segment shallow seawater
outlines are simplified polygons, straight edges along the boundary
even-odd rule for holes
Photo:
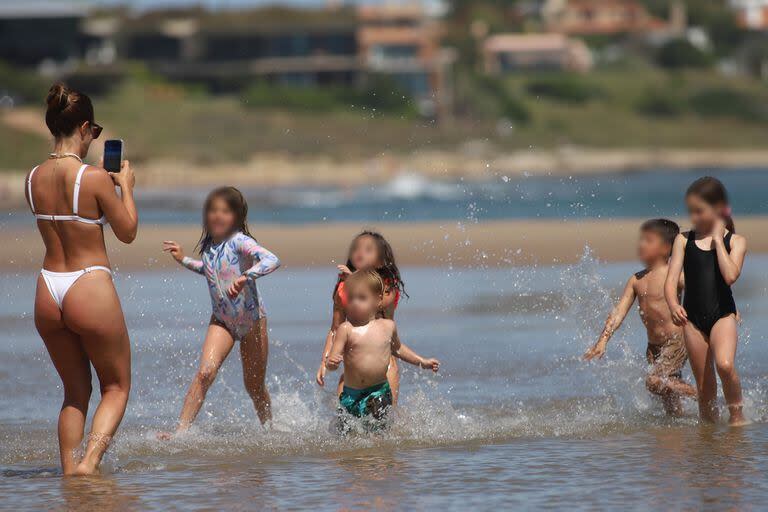
[[[334,386],[321,390],[312,381],[329,322],[333,271],[284,269],[260,281],[269,314],[271,348],[268,381],[274,402],[274,424],[266,430],[260,426],[243,387],[238,354],[235,349],[218,377],[193,431],[168,443],[155,440],[156,431],[173,427],[187,385],[194,372],[210,308],[203,280],[182,270],[166,273],[117,273],[116,281],[126,313],[133,344],[134,383],[127,416],[105,462],[103,476],[91,479],[61,479],[54,431],[62,389],[32,324],[33,273],[0,275],[0,329],[4,335],[0,350],[0,496],[1,508],[137,510],[198,509],[492,509],[497,508],[760,509],[768,497],[767,348],[763,340],[768,328],[768,257],[751,256],[735,293],[744,318],[738,363],[741,369],[748,414],[755,423],[742,429],[697,424],[694,402],[687,402],[685,418],[666,419],[660,404],[644,391],[644,339],[639,319],[634,311],[610,345],[607,359],[586,365],[578,358],[598,334],[613,299],[636,266],[628,264],[601,265],[587,254],[580,264],[558,267],[490,269],[406,268],[403,272],[411,298],[402,303],[397,316],[402,339],[423,354],[439,357],[444,365],[438,376],[402,365],[402,402],[390,433],[339,440],[333,432]]]
[[[453,220],[460,222],[506,219],[560,219],[680,216],[685,214],[682,193],[692,181],[704,175],[712,175],[722,180],[727,187],[732,204],[738,205],[737,215],[761,215],[768,211],[768,197],[758,192],[768,188],[767,168],[701,169],[647,169],[642,171],[565,175],[536,175],[508,176],[501,170],[487,167],[483,176],[472,180],[432,179],[417,173],[405,172],[379,184],[335,187],[328,186],[246,187],[242,189],[249,202],[252,216],[262,222],[288,224],[346,221],[353,219],[363,223]],[[144,223],[164,223],[199,224],[200,206],[210,189],[203,187],[186,186],[169,188],[156,187],[137,191],[136,199]],[[29,212],[25,207],[3,212],[0,208],[0,225],[29,225]]]

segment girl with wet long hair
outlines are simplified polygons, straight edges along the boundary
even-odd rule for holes
[[[698,391],[700,415],[706,422],[718,419],[716,371],[720,377],[732,425],[744,424],[741,384],[735,363],[738,336],[737,329],[737,310],[731,287],[740,276],[747,249],[746,239],[736,233],[727,191],[721,181],[711,177],[703,177],[692,183],[686,193],[685,199],[693,227],[689,232],[678,235],[675,241],[665,288],[665,295],[675,323],[683,326],[685,342]],[[685,286],[683,304],[679,303],[677,287],[681,272],[684,272]]]
[[[235,341],[239,341],[245,387],[250,396],[262,425],[271,419],[271,401],[265,382],[268,353],[268,335],[265,308],[256,283],[257,279],[275,271],[281,264],[275,255],[258,244],[250,234],[247,223],[248,207],[242,193],[234,187],[219,187],[209,194],[203,206],[203,228],[198,247],[202,259],[196,259],[186,256],[180,244],[171,240],[163,242],[163,249],[184,267],[206,277],[212,305],[212,312],[198,370],[188,390],[177,427],[177,433],[187,430],[198,414],[208,390],[213,383],[220,368],[234,346]],[[167,440],[172,434],[163,433],[158,436]]]
[[[322,355],[321,363],[316,375],[316,382],[321,386],[325,385],[326,363],[337,329],[346,319],[345,311],[347,299],[345,280],[347,276],[358,270],[375,270],[381,277],[385,286],[382,304],[379,314],[382,318],[394,319],[395,311],[402,296],[407,296],[404,283],[397,265],[392,247],[382,234],[374,231],[366,230],[356,235],[349,247],[346,265],[338,265],[339,275],[333,291],[333,310],[331,327],[327,335]],[[399,393],[399,371],[396,359],[392,357],[387,376],[392,391],[393,402],[396,406]],[[343,387],[343,375],[338,384],[339,392]]]

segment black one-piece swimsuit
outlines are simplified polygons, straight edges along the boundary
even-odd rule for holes
[[[730,286],[726,283],[720,271],[715,250],[702,250],[696,245],[695,234],[692,230],[688,236],[684,254],[683,268],[685,276],[685,285],[683,305],[686,311],[689,321],[708,337],[712,328],[718,320],[736,312],[736,307]],[[731,250],[731,235],[730,231],[724,238],[725,248],[729,254]]]

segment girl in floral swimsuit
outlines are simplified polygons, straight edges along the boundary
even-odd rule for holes
[[[350,246],[346,265],[338,265],[340,274],[335,288],[333,292],[333,309],[332,324],[326,338],[320,365],[316,375],[317,385],[324,386],[326,371],[326,360],[331,349],[337,329],[346,319],[347,294],[345,284],[346,277],[357,270],[376,270],[383,280],[385,287],[381,310],[378,315],[382,318],[393,319],[402,294],[406,296],[404,284],[396,263],[392,247],[381,234],[373,231],[363,231],[354,238]],[[399,370],[396,360],[392,356],[387,374],[387,378],[392,391],[393,405],[397,404],[399,393]],[[342,375],[338,385],[338,391],[340,394],[344,384]]]
[[[177,432],[187,430],[194,420],[219,369],[234,346],[235,341],[239,340],[245,387],[251,397],[260,420],[264,423],[271,419],[271,402],[265,383],[268,349],[268,340],[265,309],[255,280],[276,270],[281,263],[274,254],[260,246],[249,234],[247,224],[247,205],[240,191],[232,187],[222,187],[211,192],[205,202],[203,233],[198,245],[202,259],[198,260],[185,256],[182,247],[174,241],[164,241],[164,251],[168,252],[184,267],[206,277],[212,304],[212,314],[203,348],[199,369],[189,388],[180,417]],[[163,433],[160,438],[169,438],[171,434]]]

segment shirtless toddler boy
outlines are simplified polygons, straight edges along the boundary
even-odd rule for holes
[[[679,231],[677,224],[667,219],[653,219],[641,224],[637,255],[646,268],[630,277],[619,302],[610,314],[599,339],[584,355],[585,360],[599,359],[604,356],[607,343],[626,317],[637,297],[640,316],[647,330],[648,345],[646,353],[648,361],[652,366],[646,379],[646,386],[649,391],[661,397],[667,414],[675,416],[682,413],[680,396],[696,397],[696,389],[682,380],[682,369],[688,359],[682,329],[674,324],[664,296],[664,287],[672,246]],[[680,290],[684,286],[681,277]]]
[[[392,404],[392,396],[387,377],[387,371],[391,355],[414,365],[437,372],[440,364],[436,359],[424,359],[399,341],[395,321],[376,317],[383,299],[384,283],[376,271],[359,271],[350,275],[345,282],[347,294],[346,321],[338,327],[326,364],[327,370],[335,371],[344,362],[344,386],[339,398],[341,408],[351,415],[363,419],[365,428],[369,430],[376,430],[385,426],[387,414]],[[342,434],[351,430],[342,415],[339,427]]]

